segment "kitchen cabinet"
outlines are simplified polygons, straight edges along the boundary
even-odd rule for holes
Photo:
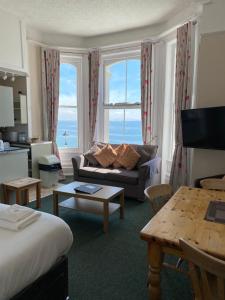
[[[19,96],[15,98],[14,103],[14,118],[15,124],[26,124],[28,123],[27,110],[27,99],[25,95],[21,95],[21,93]]]
[[[13,95],[13,89],[12,87],[0,86],[0,127],[9,127],[14,126],[14,114]]]

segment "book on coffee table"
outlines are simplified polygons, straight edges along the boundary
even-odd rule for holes
[[[93,194],[102,189],[102,187],[98,185],[92,184],[84,184],[82,185],[81,185],[75,188],[75,191],[78,192],[89,194]]]

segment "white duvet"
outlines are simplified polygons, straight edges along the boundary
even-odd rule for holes
[[[32,224],[20,231],[16,232],[11,231],[0,228],[0,300],[8,300],[24,288],[33,282],[39,277],[46,272],[56,263],[57,259],[68,252],[73,242],[73,236],[69,226],[61,219],[48,213],[41,213],[40,218]],[[3,204],[0,204],[0,209]]]

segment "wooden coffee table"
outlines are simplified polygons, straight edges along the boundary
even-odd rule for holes
[[[59,212],[59,206],[85,212],[97,214],[103,216],[103,229],[106,234],[108,232],[109,222],[109,216],[113,213],[119,209],[120,211],[120,218],[123,219],[124,217],[124,189],[119,187],[100,185],[102,189],[91,195],[90,194],[78,193],[75,190],[75,188],[83,184],[88,184],[83,182],[72,182],[72,183],[65,185],[53,190],[53,196],[54,214],[58,216]],[[59,202],[59,195],[69,196],[70,198],[63,201]],[[111,202],[111,201],[117,197],[118,195],[120,199],[120,204]]]

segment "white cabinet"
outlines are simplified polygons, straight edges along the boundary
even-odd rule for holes
[[[13,97],[13,88],[11,87],[0,86],[0,127],[9,127],[14,126],[14,116]]]
[[[0,41],[1,39],[0,48],[0,68],[4,71],[13,71],[16,73],[27,73],[26,50],[26,31],[23,22],[14,15],[8,13],[4,11],[0,11]]]
[[[27,108],[27,99],[25,95],[19,95],[19,96],[15,98],[14,103],[14,116],[15,124],[26,124],[28,123]]]

